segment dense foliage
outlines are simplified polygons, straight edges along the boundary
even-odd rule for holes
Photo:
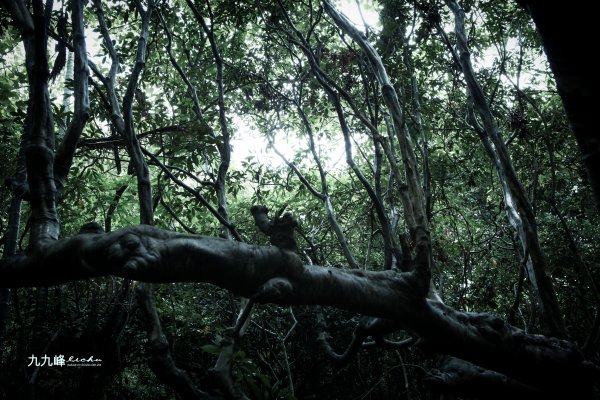
[[[308,264],[379,271],[402,266],[397,247],[410,254],[415,245],[405,213],[407,191],[393,169],[402,169],[400,143],[373,67],[362,49],[334,23],[318,2],[306,1],[94,1],[84,7],[85,34],[91,69],[89,80],[90,113],[57,206],[62,238],[76,235],[84,223],[98,222],[106,232],[140,222],[140,178],[130,147],[115,118],[117,108],[135,133],[148,164],[154,226],[168,230],[223,237],[255,244],[268,244],[268,239],[255,225],[249,207],[258,204],[267,206],[273,215],[284,210],[295,216],[297,252]],[[414,144],[431,239],[432,279],[441,299],[456,310],[490,312],[528,333],[549,333],[525,269],[527,258],[506,212],[506,201],[499,176],[469,116],[473,103],[455,50],[454,16],[448,7],[433,1],[383,1],[362,5],[363,12],[380,16],[376,22],[353,21],[378,52],[400,98],[405,128]],[[515,2],[463,1],[472,62],[520,181],[533,207],[539,240],[569,339],[594,358],[600,344],[598,334],[600,235],[598,211],[534,27],[528,15]],[[50,287],[3,290],[0,308],[0,399],[30,393],[31,398],[173,398],[176,393],[149,370],[144,315],[135,299],[137,283],[111,276]],[[420,399],[439,398],[426,386],[425,379],[438,360],[435,353],[417,341],[398,346],[411,333],[400,330],[375,340],[343,364],[332,362],[316,337],[324,332],[332,348],[343,353],[361,316],[325,307],[260,305],[255,308],[243,339],[232,354],[234,383],[252,399]],[[154,302],[174,360],[201,387],[217,397],[225,394],[210,372],[238,315],[241,300],[225,290],[204,284],[174,283],[154,287]],[[7,6],[0,8],[0,101],[1,159],[0,228],[6,258],[11,214],[22,197],[20,144],[28,114],[28,73],[20,35]],[[73,41],[70,2],[56,1],[47,7],[51,79],[49,84],[55,140],[59,146],[73,118]],[[95,356],[103,360],[100,368],[36,368],[28,365],[32,354]],[[28,249],[29,203],[22,203],[17,252]],[[142,68],[135,88],[129,92],[136,68]],[[350,2],[337,5],[345,12],[358,7]],[[140,30],[147,29],[147,42],[141,45]],[[145,59],[140,64],[139,49],[145,45]]]

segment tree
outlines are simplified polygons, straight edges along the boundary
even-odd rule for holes
[[[529,1],[522,1],[523,6],[528,10],[536,25],[544,42],[545,49],[557,83],[557,88],[563,101],[564,107],[572,129],[582,154],[582,160],[588,172],[589,180],[596,197],[596,201],[600,206],[600,185],[596,171],[599,167],[598,154],[599,138],[593,127],[592,92],[588,89],[588,85],[596,80],[586,56],[586,50],[582,45],[582,39],[590,34],[593,21],[587,15],[582,18],[575,13],[575,8],[570,8],[566,10],[552,9],[545,9],[535,2]],[[553,26],[564,21],[570,21],[568,35],[559,35]]]
[[[4,366],[15,360],[20,381],[14,387],[7,372],[3,395],[41,397],[54,379],[69,382],[59,396],[74,388],[77,398],[115,396],[159,397],[142,365],[147,365],[166,390],[186,398],[247,398],[341,396],[339,390],[325,394],[308,368],[292,368],[313,343],[340,365],[352,364],[363,347],[391,347],[400,360],[389,370],[402,369],[402,379],[387,379],[389,394],[400,389],[420,398],[438,392],[478,398],[593,398],[598,371],[600,293],[597,288],[598,227],[584,176],[578,173],[557,98],[534,80],[522,86],[520,75],[535,69],[535,52],[541,48],[524,12],[515,5],[468,1],[465,12],[457,2],[380,3],[380,29],[350,22],[329,0],[319,4],[280,1],[258,5],[251,2],[92,2],[54,2],[4,0],[0,19],[12,22],[1,42],[14,47],[19,33],[23,44],[22,73],[14,60],[5,81],[27,78],[27,113],[11,112],[15,91],[1,99],[0,116],[14,115],[24,126],[18,151],[14,125],[5,128],[12,145],[2,152],[17,165],[7,180],[11,202],[3,213],[3,256],[0,271],[2,289],[0,321]],[[560,47],[547,32],[535,5],[530,5],[553,67],[564,104],[584,154],[592,188],[597,191],[593,140],[587,141],[589,111],[578,112],[580,100],[570,98],[552,49]],[[237,116],[260,131],[286,168],[267,167],[248,156],[241,169],[231,166]],[[102,368],[75,376],[70,372],[48,372],[26,358],[51,352],[101,354]],[[73,56],[73,72],[64,79],[73,92],[73,112],[54,106],[53,91],[65,88],[51,77],[61,74],[68,50]],[[356,328],[343,354],[330,331],[349,323],[338,316],[344,311]],[[322,147],[341,142],[347,167],[336,169]],[[495,47],[498,56],[492,66],[475,71],[473,55]],[[231,329],[207,322],[224,303],[231,317]],[[290,156],[279,150],[281,142],[303,139],[307,147]],[[274,329],[266,326],[264,303],[291,308],[273,317]],[[572,270],[543,252],[544,245],[570,257]],[[426,376],[408,372],[404,356],[429,367]],[[241,344],[253,321],[262,336],[251,345]],[[141,321],[147,329],[148,356],[139,350]],[[308,333],[302,347],[289,341],[302,327]],[[49,38],[57,44],[54,65],[49,67]],[[227,290],[228,296],[193,284],[202,282]],[[272,245],[267,245],[249,221],[249,207],[256,224]],[[251,360],[263,360],[276,384]],[[272,335],[278,350],[271,349],[265,335]],[[392,357],[383,355],[375,365],[386,365]],[[64,136],[54,134],[56,125],[65,127]],[[352,384],[343,397],[360,389]],[[580,306],[571,316],[564,309]],[[298,323],[300,311],[309,322]]]

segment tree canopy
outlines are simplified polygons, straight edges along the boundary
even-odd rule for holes
[[[173,0],[102,1],[0,0],[0,129],[2,133],[0,211],[0,398],[60,398],[409,399],[466,398],[591,399],[599,395],[600,298],[599,281],[600,140],[593,124],[591,87],[597,79],[579,44],[592,25],[576,9],[550,10],[533,1],[501,2],[478,0],[348,2]],[[565,21],[565,33],[552,28]]]

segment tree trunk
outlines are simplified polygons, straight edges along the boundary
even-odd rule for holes
[[[518,0],[527,10],[535,23],[542,40],[546,54],[555,78],[559,94],[562,100],[568,120],[580,149],[583,163],[586,168],[591,187],[595,196],[597,206],[600,211],[600,132],[597,128],[596,116],[597,112],[595,89],[598,85],[598,77],[596,63],[592,62],[588,39],[595,36],[597,20],[595,14],[581,5],[550,6],[539,1],[525,0]]]

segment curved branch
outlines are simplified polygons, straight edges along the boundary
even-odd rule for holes
[[[298,101],[296,105],[298,113],[300,116],[309,140],[309,145],[311,153],[317,167],[319,174],[321,186],[321,191],[317,197],[322,200],[327,214],[328,219],[341,247],[343,254],[351,268],[358,269],[359,265],[350,249],[348,242],[338,222],[335,211],[333,207],[329,193],[326,174],[316,149],[313,131],[309,120],[306,114]]]
[[[336,111],[345,142],[346,158],[346,162],[353,171],[363,186],[374,206],[381,226],[384,245],[385,268],[394,268],[394,255],[397,261],[402,259],[400,249],[396,246],[390,223],[385,211],[382,201],[377,194],[354,161],[352,154],[352,149],[349,130],[345,114],[342,107],[341,98],[345,99],[356,113],[357,117],[370,131],[377,140],[381,140],[376,129],[369,121],[358,109],[348,93],[337,85],[330,77],[321,70],[317,58],[310,48],[309,44],[296,27],[284,7],[281,1],[277,1],[283,12],[285,19],[295,35],[288,34],[288,40],[298,46],[306,56],[313,74],[321,86],[326,92]],[[393,157],[391,157],[391,163],[393,163]]]
[[[391,347],[401,348],[406,347],[416,342],[415,339],[411,338],[398,342],[393,342],[382,338],[383,335],[402,329],[401,325],[397,321],[380,318],[370,318],[366,317],[362,318],[356,326],[353,333],[351,342],[343,353],[336,353],[328,341],[328,335],[325,330],[325,323],[321,312],[318,317],[319,333],[317,340],[328,356],[340,364],[345,364],[352,360],[361,348],[372,347],[376,345],[383,345]],[[370,336],[375,337],[375,340],[370,342],[364,342]]]
[[[206,208],[208,209],[210,213],[214,215],[220,223],[228,229],[236,240],[243,241],[242,237],[236,229],[234,225],[230,224],[202,195],[202,194],[192,188],[179,179],[171,172],[169,168],[162,163],[154,154],[142,148],[142,153],[150,158],[151,162],[159,167],[171,180],[191,194]]]
[[[90,115],[89,91],[88,86],[89,72],[84,30],[83,11],[83,0],[75,0],[71,2],[72,13],[74,60],[74,74],[73,78],[74,88],[74,114],[68,129],[55,157],[54,164],[54,177],[56,182],[58,195],[60,195],[72,163],[79,139]]]
[[[216,80],[218,96],[218,118],[223,142],[217,146],[220,157],[220,161],[216,180],[214,186],[218,203],[218,211],[222,219],[227,222],[222,224],[222,235],[229,237],[230,233],[227,201],[226,192],[227,174],[230,166],[231,158],[230,134],[228,126],[224,96],[225,92],[224,83],[224,63],[217,44],[213,28],[214,26],[214,20],[209,0],[206,1],[211,26],[209,27],[197,8],[191,0],[185,0],[197,21],[208,38],[215,63],[217,71],[216,76]]]
[[[546,271],[546,262],[539,241],[535,216],[532,206],[518,177],[494,116],[490,108],[488,101],[472,67],[465,25],[465,15],[463,10],[455,0],[445,0],[446,4],[454,14],[456,38],[456,54],[464,75],[472,104],[468,104],[470,122],[479,135],[485,149],[494,165],[500,181],[509,221],[518,235],[521,245],[523,254],[527,255],[526,264],[528,277],[534,292],[539,301],[546,325],[551,333],[556,336],[565,337],[566,331],[552,282]],[[482,121],[480,126],[475,116],[475,110]]]

